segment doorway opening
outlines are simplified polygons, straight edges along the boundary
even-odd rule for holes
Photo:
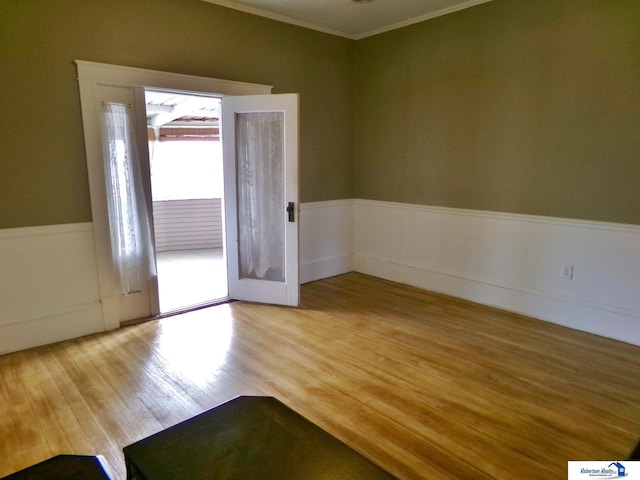
[[[224,235],[224,216],[223,199],[224,193],[222,147],[220,136],[220,98],[156,90],[146,89],[145,96],[149,152],[160,315],[169,314],[215,303],[228,297],[227,271]]]

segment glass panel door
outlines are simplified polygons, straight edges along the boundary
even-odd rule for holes
[[[235,113],[237,176],[236,183],[238,204],[239,278],[262,279],[284,283],[285,254],[284,250],[285,218],[282,210],[284,195],[284,112],[252,112],[250,113]]]
[[[298,98],[296,94],[258,96],[224,97],[222,105],[222,126],[225,181],[225,213],[227,238],[229,297],[236,299],[297,306],[299,299],[298,268]]]

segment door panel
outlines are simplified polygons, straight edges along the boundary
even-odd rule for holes
[[[286,305],[297,306],[299,301],[298,258],[298,96],[294,94],[256,96],[224,97],[222,101],[222,129],[225,184],[225,201],[229,287],[229,297],[236,299]]]

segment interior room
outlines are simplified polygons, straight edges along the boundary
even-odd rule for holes
[[[624,464],[640,440],[640,141],[640,4],[635,0],[497,0],[417,2],[390,8],[387,0],[331,0],[335,19],[311,0],[281,11],[282,2],[180,0],[38,1],[0,1],[0,96],[6,113],[0,117],[0,398],[0,477],[61,454],[101,455],[114,480],[127,478],[124,447],[241,396],[272,396],[392,476],[405,479],[566,477],[569,461],[607,460]],[[298,222],[300,303],[296,308],[240,300],[158,320],[153,306],[124,323],[111,292],[110,264],[101,253],[109,241],[98,214],[91,151],[100,151],[100,139],[86,128],[97,116],[83,94],[103,86],[119,91],[132,86],[161,89],[158,83],[124,83],[122,74],[139,78],[188,79],[190,92],[204,92],[212,78],[221,95],[298,94]],[[86,78],[88,68],[101,69],[105,76]]]

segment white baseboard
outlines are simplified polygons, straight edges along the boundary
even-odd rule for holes
[[[638,345],[640,341],[640,228],[634,226],[495,213],[356,200],[354,240],[354,270],[359,272],[519,313],[579,330]],[[563,265],[573,265],[573,279],[562,278]]]
[[[353,255],[347,255],[329,258],[303,263],[300,264],[300,283],[302,284],[346,273],[353,271]]]
[[[84,306],[79,306],[68,311],[55,314],[51,312],[44,312],[36,317],[0,327],[0,354],[7,353],[53,343],[94,333],[104,330],[101,304],[97,303]]]

